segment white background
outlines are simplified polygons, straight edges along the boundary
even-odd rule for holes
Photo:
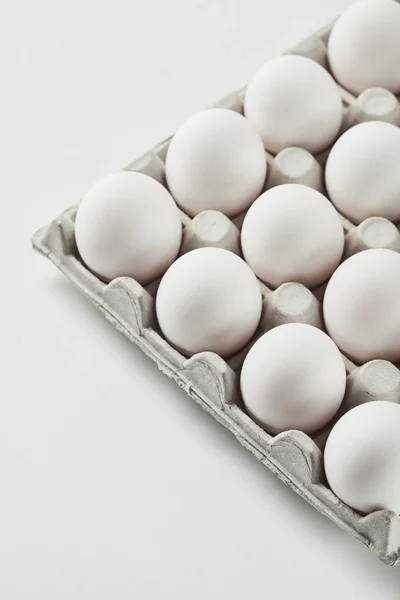
[[[5,600],[165,600],[280,598],[399,600],[400,570],[381,565],[368,550],[317,513],[272,475],[123,337],[49,264],[29,249],[32,232],[77,200],[98,178],[117,169],[174,131],[185,118],[244,84],[263,62],[304,38],[350,4],[351,0],[141,0],[0,0],[0,187],[1,219],[0,532],[0,597]]]

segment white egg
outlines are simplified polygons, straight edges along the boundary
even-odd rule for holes
[[[231,110],[215,108],[203,111],[191,117],[177,131],[170,144],[166,159],[166,177],[169,188],[179,207],[191,217],[207,209],[218,210],[230,217],[240,213],[248,207],[260,193],[266,177],[267,163],[262,141],[257,133],[243,116]]]
[[[400,145],[400,128],[392,124],[375,121],[371,121],[354,126],[342,135],[332,148],[327,161],[325,173],[326,187],[330,198],[340,212],[350,219],[353,223],[358,224],[367,218],[373,216],[385,217],[394,222],[400,221],[400,171],[399,167]]]
[[[87,267],[106,281],[121,276],[131,276],[144,285],[162,275],[176,257],[181,244],[182,228],[178,209],[170,193],[157,181],[145,175],[129,171],[123,171],[108,176],[97,182],[84,196],[78,208],[75,226],[75,234],[78,250]]]
[[[270,60],[258,71],[249,84],[245,94],[244,109],[245,115],[261,135],[266,149],[275,154],[289,146],[299,146],[314,154],[320,152],[332,143],[338,134],[342,119],[342,103],[338,89],[332,77],[321,65],[310,59],[301,56],[287,55]]]
[[[375,401],[363,404],[349,411],[334,426],[328,438],[324,455],[325,470],[328,482],[332,490],[342,501],[361,513],[368,513],[386,508],[400,515],[400,405],[392,402]]]
[[[243,364],[240,382],[244,404],[250,416],[267,431],[273,434],[292,429],[313,433],[329,422],[341,405],[346,387],[346,373],[342,356],[333,341],[322,331],[310,325],[298,323],[292,323],[279,326],[265,333],[251,348]]]
[[[285,282],[300,282],[311,289],[326,281],[339,264],[343,252],[344,242],[344,232],[339,216],[327,198],[313,188],[297,184],[285,184],[270,189],[259,197],[250,208],[244,220],[241,235],[242,250],[245,259],[258,277],[274,289]]]
[[[394,0],[360,0],[343,12],[333,27],[328,43],[328,54],[330,66],[334,76],[341,85],[356,95],[371,87],[383,87],[396,94],[400,93],[400,6]]]
[[[399,308],[400,288],[400,254],[389,249],[371,249],[356,254],[342,263],[332,276],[326,288],[323,304],[324,319],[328,333],[344,353],[359,364],[375,359],[384,359],[394,362],[400,360],[400,312]]]
[[[238,256],[227,250],[209,247],[194,250],[180,257],[167,271],[161,281],[156,298],[156,311],[159,325],[164,336],[170,343],[185,355],[190,356],[201,351],[212,351],[223,357],[233,355],[249,341],[255,332],[261,316],[262,298],[258,281],[248,265]]]

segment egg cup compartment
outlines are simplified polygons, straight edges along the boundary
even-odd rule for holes
[[[263,309],[260,323],[254,338],[246,348],[226,361],[212,352],[202,352],[188,359],[174,349],[160,334],[155,313],[155,297],[159,279],[145,288],[131,278],[120,277],[107,284],[90,272],[81,261],[75,244],[74,227],[76,207],[72,207],[36,233],[33,239],[34,248],[53,262],[104,314],[109,321],[132,341],[189,395],[223,425],[267,467],[285,483],[316,508],[369,547],[386,564],[393,565],[400,562],[400,516],[388,511],[378,511],[363,517],[341,502],[327,486],[324,472],[322,451],[331,427],[341,414],[359,404],[373,400],[400,401],[400,371],[388,361],[374,360],[358,367],[344,356],[348,376],[345,399],[339,412],[327,427],[311,437],[299,431],[287,431],[272,437],[256,424],[243,409],[239,388],[240,369],[248,349],[262,333],[280,324],[292,322],[303,322],[323,329],[321,302],[325,287],[311,291],[299,283],[287,283],[272,291],[260,281],[263,298]],[[182,212],[183,236],[181,254],[200,247],[215,246],[228,249],[240,255],[240,230],[245,213],[231,219],[216,211],[205,211],[192,219]],[[288,148],[276,156],[266,153],[269,166],[265,189],[285,183],[301,183],[325,192],[323,169],[329,149],[315,157],[302,148]],[[340,87],[344,109],[342,131],[357,123],[374,119],[400,124],[400,104],[390,92],[375,87],[356,98]],[[356,226],[341,216],[346,235],[343,259],[364,249],[377,247],[389,248],[400,252],[400,233],[395,225],[383,218],[373,217]],[[147,174],[166,186],[165,159],[170,139],[168,138],[124,168]],[[288,52],[313,58],[327,69],[326,43],[332,26],[328,26]],[[215,105],[243,113],[243,89],[227,96]]]

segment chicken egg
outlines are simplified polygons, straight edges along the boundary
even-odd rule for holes
[[[144,286],[163,274],[176,257],[180,247],[182,235],[182,227],[178,209],[171,195],[159,182],[143,174],[131,171],[121,171],[99,180],[84,196],[77,210],[75,226],[76,243],[82,259],[91,271],[108,281],[120,276],[126,276],[134,278]]]
[[[323,302],[323,311],[326,328],[329,334],[344,354],[359,364],[375,359],[384,359],[394,362],[400,360],[400,313],[399,309],[400,287],[400,254],[390,249],[369,249],[353,255],[341,264],[331,277],[326,289]]]
[[[356,95],[371,87],[383,87],[396,94],[400,94],[400,6],[394,0],[360,0],[344,11],[333,26],[328,43],[328,56],[331,70],[334,76],[341,85]]]
[[[339,216],[327,198],[313,188],[297,184],[284,184],[272,188],[260,196],[248,210],[242,227],[241,238],[243,256],[258,277],[274,289],[284,283],[294,281],[305,285],[312,289],[326,281],[339,264],[343,252],[344,242],[344,231]]]
[[[313,433],[325,425],[336,413],[342,402],[346,385],[346,373],[343,359],[335,343],[322,331],[310,325],[298,323],[289,323],[273,328],[262,336],[251,348],[245,359],[241,374],[240,383],[243,400],[248,413],[258,424],[271,434],[293,429]]]
[[[321,151],[331,144],[338,134],[342,119],[342,101],[337,87],[332,77],[321,65],[310,59],[295,55],[286,55],[269,60],[255,75],[247,87],[244,103],[245,116],[261,135],[266,149],[275,154],[290,146],[299,146],[314,154]]]
[[[239,113],[226,109],[216,108],[203,111],[189,118],[176,132],[170,144],[166,158],[166,176],[169,190],[182,210],[192,217],[207,209],[217,210],[230,217],[237,215],[246,209],[261,192],[266,177],[267,165],[265,153],[261,139],[250,123]]]
[[[332,490],[342,501],[361,513],[368,513],[386,508],[400,515],[400,405],[392,402],[382,401],[374,401],[360,405],[346,413],[334,426],[327,440],[324,455],[326,477]]]
[[[329,197],[339,211],[357,225],[367,218],[373,216],[385,217],[394,222],[400,221],[400,173],[398,156],[400,156],[400,128],[392,124],[375,121],[371,121],[354,126],[344,133],[334,145],[329,155],[326,166],[325,175],[326,185]]]
[[[212,351],[223,357],[233,355],[245,345],[253,335],[260,320],[262,304],[262,297],[259,283],[248,265],[237,255],[227,250],[211,247],[193,250],[182,256],[172,264],[163,277],[159,286],[156,299],[156,311],[159,325],[164,336],[174,347],[187,356],[204,351]]]

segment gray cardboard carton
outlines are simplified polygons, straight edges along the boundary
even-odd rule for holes
[[[239,392],[238,377],[241,365],[250,345],[226,362],[214,353],[203,352],[188,359],[171,347],[161,336],[155,315],[154,302],[158,280],[144,288],[132,278],[120,277],[107,284],[88,271],[79,258],[74,239],[74,220],[77,207],[72,207],[36,233],[33,239],[34,248],[53,262],[97,307],[116,328],[127,336],[191,397],[224,426],[270,470],[314,507],[364,543],[386,564],[394,565],[400,561],[400,516],[388,511],[378,511],[363,517],[341,502],[327,486],[323,465],[323,448],[330,430],[337,418],[351,407],[373,400],[400,401],[400,370],[387,361],[376,360],[357,367],[344,356],[348,374],[346,396],[339,413],[329,425],[312,438],[299,431],[288,431],[272,437],[252,421],[244,411]],[[260,282],[263,295],[263,313],[256,337],[275,326],[286,322],[304,322],[323,328],[320,300],[325,288],[312,292],[299,283],[286,283],[273,292]],[[240,255],[240,229],[244,214],[232,220],[215,211],[206,211],[193,219],[182,213],[183,237],[181,253],[203,246],[216,246],[228,249]],[[266,154],[270,166],[265,188],[289,182],[303,183],[324,192],[323,171],[328,151],[316,157],[299,148],[289,148],[274,156]],[[388,90],[373,88],[355,98],[347,91],[340,88],[343,104],[343,130],[365,120],[383,120],[400,126],[400,103]],[[342,218],[346,236],[344,258],[367,248],[382,247],[400,251],[400,234],[396,226],[385,219],[373,217],[356,226]],[[165,184],[164,162],[170,139],[169,138],[128,165],[124,169],[142,172]],[[308,56],[327,68],[326,42],[332,26],[327,26],[288,52]],[[215,105],[242,112],[243,89],[229,95]],[[211,228],[213,232],[212,240],[207,236]]]

